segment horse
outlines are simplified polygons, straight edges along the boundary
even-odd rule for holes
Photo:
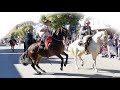
[[[16,41],[12,39],[9,41],[11,48],[11,49],[14,53],[14,49],[16,42]]]
[[[91,39],[87,48],[87,49],[89,52],[89,54],[92,54],[92,58],[94,62],[93,64],[93,68],[97,73],[96,63],[96,59],[100,51],[100,47],[102,43],[107,44],[107,42],[108,34],[106,30],[104,31],[99,31],[95,34],[91,36]],[[75,41],[71,44],[70,44],[68,48],[68,52],[73,55],[75,60],[76,64],[75,64],[78,69],[79,69],[79,67],[77,63],[77,60],[78,56],[81,61],[82,62],[81,65],[82,67],[84,64],[84,62],[82,58],[81,57],[84,53],[85,55],[85,49],[84,45],[81,45],[77,44],[81,41],[78,39]],[[89,35],[86,36],[82,39],[86,40],[84,38],[88,37]]]
[[[64,52],[65,46],[63,42],[64,38],[68,37],[67,36],[68,30],[66,28],[62,27],[61,28],[55,31],[52,36],[52,39],[48,48],[49,49],[44,49],[42,45],[39,44],[41,43],[35,43],[30,46],[26,51],[26,52],[21,55],[19,60],[20,64],[22,64],[26,66],[29,64],[31,64],[32,68],[39,74],[43,74],[34,67],[37,66],[43,73],[47,73],[39,67],[38,64],[42,57],[50,57],[55,55],[56,56],[61,59],[61,65],[60,70],[63,70],[63,65],[66,66],[68,61],[68,54]],[[64,64],[64,61],[62,60],[64,60],[62,56],[61,55],[61,54],[66,56],[66,60]],[[28,57],[29,57],[29,59],[25,59]]]

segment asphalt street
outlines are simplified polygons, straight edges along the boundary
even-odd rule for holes
[[[31,66],[32,65],[24,66],[18,63],[19,58],[20,56],[23,52],[23,45],[19,46],[20,45],[16,46],[15,47],[15,52],[13,53],[10,48],[10,46],[0,46],[0,78],[120,78],[120,61],[118,59],[114,58],[108,59],[110,58],[102,58],[100,54],[97,58],[97,64],[98,72],[96,72],[92,69],[92,65],[93,61],[91,55],[83,55],[82,57],[84,61],[85,62],[83,68],[81,65],[79,71],[77,68],[76,70],[75,61],[71,55],[69,53],[69,57],[67,66],[63,68],[63,71],[60,70],[60,66],[61,60],[55,56],[49,58],[49,60],[46,58],[42,58],[42,59],[38,65],[48,73],[43,73],[42,75],[38,75],[33,69]],[[79,60],[79,64],[80,66],[80,62]]]

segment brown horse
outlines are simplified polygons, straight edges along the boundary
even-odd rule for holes
[[[35,71],[39,74],[41,74],[41,72],[36,69],[35,66],[36,65],[42,72],[46,72],[45,71],[41,69],[38,65],[38,64],[42,57],[50,57],[55,55],[61,59],[61,68],[59,69],[63,70],[63,65],[65,66],[67,65],[68,57],[68,53],[67,55],[64,51],[65,47],[63,41],[64,37],[66,38],[68,34],[68,30],[67,29],[62,27],[62,28],[59,29],[54,32],[56,33],[53,33],[52,38],[52,40],[48,48],[49,49],[44,49],[44,47],[39,44],[41,43],[35,43],[30,46],[25,53],[22,54],[19,61],[20,61],[21,64],[25,65],[25,66],[29,64],[29,61],[27,60],[30,60],[31,65]],[[62,60],[64,60],[62,56],[61,55],[61,54],[66,56],[66,60],[64,64],[64,61]],[[28,57],[29,57],[29,59],[25,59]]]
[[[14,53],[14,49],[16,42],[14,39],[12,39],[9,41],[11,48],[11,49]]]

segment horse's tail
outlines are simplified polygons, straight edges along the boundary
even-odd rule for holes
[[[29,63],[30,58],[29,57],[27,49],[20,57],[19,60],[20,65],[21,64],[25,63]]]

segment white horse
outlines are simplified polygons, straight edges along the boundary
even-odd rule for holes
[[[89,46],[87,48],[90,53],[91,55],[92,53],[92,57],[94,61],[93,65],[93,69],[97,72],[96,63],[96,59],[100,51],[100,47],[103,42],[106,44],[107,44],[107,38],[108,36],[107,31],[98,31],[94,36],[93,34],[92,40],[90,42]],[[79,69],[77,62],[77,57],[79,57],[79,58],[82,62],[81,66],[82,65],[83,67],[84,63],[84,62],[81,57],[85,52],[85,47],[81,45],[82,46],[78,45],[78,44],[80,40],[78,38],[77,40],[73,42],[73,43],[69,45],[68,50],[74,57],[74,60],[75,58],[77,68]],[[89,36],[86,36],[82,39],[84,39]]]

